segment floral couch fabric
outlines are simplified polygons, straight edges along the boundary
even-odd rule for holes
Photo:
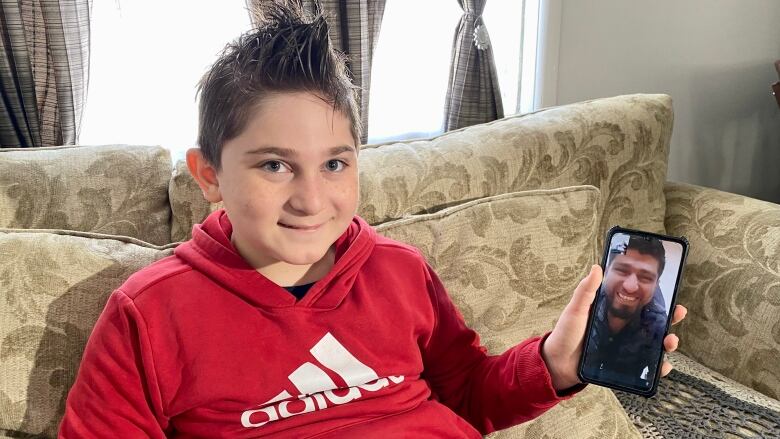
[[[170,243],[170,210],[167,193],[171,172],[170,152],[160,147],[121,145],[92,146],[9,149],[0,149],[0,227],[30,229],[59,229],[120,235],[137,238],[155,244]]]
[[[671,234],[688,236],[690,249],[678,301],[688,306],[690,312],[678,331],[681,339],[681,350],[692,358],[729,377],[776,399],[780,397],[780,205],[761,201],[742,196],[686,184],[668,183],[665,190],[668,204],[666,227]]]
[[[159,259],[172,254],[171,246],[163,247],[153,246],[134,239],[89,233],[51,230],[16,230],[0,229],[0,346],[0,429],[54,438],[64,409],[65,397],[74,380],[87,339],[111,292],[118,287],[134,272]]]

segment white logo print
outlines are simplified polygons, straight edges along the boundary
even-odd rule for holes
[[[332,334],[328,333],[310,349],[310,353],[319,363],[340,376],[350,386],[345,389],[338,389],[338,395],[334,390],[338,387],[322,368],[310,362],[306,362],[290,374],[288,378],[300,393],[295,399],[286,389],[264,403],[257,409],[243,411],[241,418],[242,425],[247,428],[260,427],[277,420],[326,408],[347,403],[363,396],[363,392],[375,392],[392,384],[398,384],[404,380],[404,376],[389,376],[385,378],[379,378],[375,371],[355,358]],[[296,410],[289,406],[296,402]]]

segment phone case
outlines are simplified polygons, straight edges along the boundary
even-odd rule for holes
[[[661,239],[680,243],[682,247],[682,252],[679,272],[675,283],[664,332],[664,337],[668,335],[680,285],[688,253],[689,243],[685,236],[678,237],[625,228],[615,225],[607,233],[601,263],[602,270],[605,270],[611,241],[614,234],[619,233],[624,233]],[[651,398],[657,391],[661,370],[661,364],[664,357],[664,349],[661,345],[661,352],[657,361],[656,373],[651,388],[646,391],[636,388],[623,386],[619,383],[597,380],[586,377],[583,372],[586,350],[590,340],[592,327],[595,314],[595,305],[598,298],[598,293],[591,306],[584,342],[577,373],[580,380],[586,382]]]

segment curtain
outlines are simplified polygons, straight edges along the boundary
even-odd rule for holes
[[[352,76],[354,84],[360,88],[358,101],[363,129],[361,139],[363,143],[367,141],[369,97],[371,68],[374,51],[378,37],[384,12],[386,0],[302,0],[303,8],[310,12],[323,11],[328,21],[331,39],[336,49],[348,55],[347,66]],[[247,0],[251,12],[251,4],[270,0]]]
[[[0,147],[33,147],[75,144],[78,139],[88,86],[91,0],[0,0],[0,88],[2,95],[0,106]]]
[[[444,131],[447,131],[494,120],[503,117],[503,108],[492,49],[489,38],[481,16],[487,0],[457,0],[464,12],[455,33],[448,86],[445,104]]]

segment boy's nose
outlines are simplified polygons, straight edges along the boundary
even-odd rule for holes
[[[623,288],[625,291],[630,293],[636,291],[638,287],[638,280],[636,274],[632,274],[624,280],[623,284]]]
[[[320,212],[323,206],[322,196],[322,192],[324,188],[324,183],[318,174],[313,176],[301,176],[298,181],[289,202],[292,208],[304,215],[314,215]]]

